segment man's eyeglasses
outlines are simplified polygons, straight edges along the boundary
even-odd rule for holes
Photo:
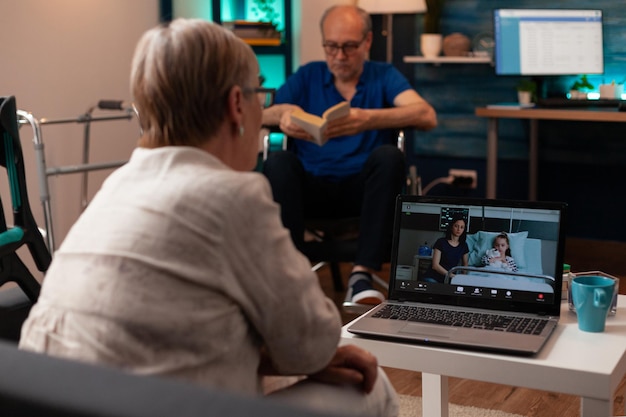
[[[267,108],[271,106],[274,102],[274,97],[276,89],[270,88],[257,87],[253,88],[244,88],[244,92],[250,93],[251,92],[256,94],[260,104],[263,108]]]
[[[338,44],[334,42],[327,41],[323,43],[323,47],[326,54],[330,56],[336,56],[340,49],[344,55],[347,56],[353,55],[365,40],[365,36],[361,41],[350,41],[342,44]]]

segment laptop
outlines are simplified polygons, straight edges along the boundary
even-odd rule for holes
[[[560,314],[566,203],[475,199],[400,195],[396,203],[388,300],[375,307],[352,322],[346,330],[358,335],[417,343],[531,356],[538,353],[558,324]],[[438,274],[433,269],[432,260],[444,257],[446,234],[451,226],[460,222],[466,225],[462,238],[467,245],[467,266],[462,260],[445,274]],[[485,256],[494,246],[494,240],[504,234],[508,240],[507,263],[491,263]]]

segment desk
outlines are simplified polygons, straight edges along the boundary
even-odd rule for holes
[[[569,311],[565,302],[561,307],[561,320],[554,333],[535,357],[518,357],[510,355],[476,352],[364,338],[349,333],[344,325],[341,340],[341,344],[354,344],[370,351],[377,356],[380,365],[390,367],[422,372],[423,416],[448,416],[448,376],[554,392],[560,392],[581,397],[581,417],[613,416],[613,396],[626,371],[626,296],[619,295],[617,315],[608,318],[605,333],[588,333],[578,330],[575,313]]]
[[[488,118],[487,146],[487,175],[486,194],[487,198],[496,198],[498,135],[498,118],[530,119],[529,155],[529,200],[536,200],[537,196],[538,146],[538,120],[584,121],[595,122],[626,122],[626,112],[619,112],[615,109],[600,108],[592,109],[583,109],[577,108],[563,109],[532,108],[528,109],[486,108],[475,108],[476,116]]]

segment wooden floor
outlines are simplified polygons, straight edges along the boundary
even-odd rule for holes
[[[511,413],[534,417],[579,417],[580,398],[574,396],[456,378],[449,378],[450,399],[452,403],[489,409],[496,409]],[[626,294],[626,243],[578,239],[567,239],[564,261],[572,266],[572,271],[577,272],[597,270],[605,272],[620,278],[620,294]],[[389,368],[385,368],[396,390],[401,394],[421,396],[421,373]],[[333,291],[329,268],[324,266],[318,273],[323,290],[341,307],[345,294]],[[615,395],[614,414],[618,416],[625,415],[626,377],[621,383]],[[343,312],[343,323],[351,321],[356,315]],[[345,263],[342,267],[345,282],[351,266]],[[387,280],[389,271],[387,264],[379,276]]]

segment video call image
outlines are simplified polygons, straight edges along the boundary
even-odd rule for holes
[[[396,279],[403,287],[419,288],[450,293],[473,295],[473,292],[505,298],[519,292],[527,292],[540,299],[547,297],[552,298],[555,294],[560,214],[558,210],[476,206],[465,207],[445,206],[427,203],[408,203],[402,208],[398,252],[396,262]],[[436,262],[444,269],[437,269]]]

